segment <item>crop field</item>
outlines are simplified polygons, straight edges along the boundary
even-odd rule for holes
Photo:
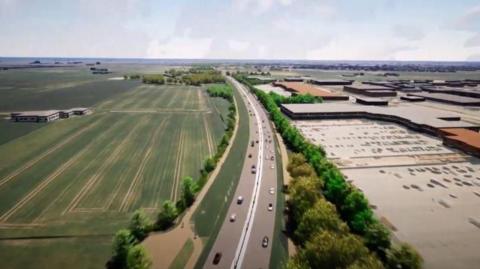
[[[109,80],[107,76],[93,75],[88,71],[81,69],[66,69],[18,70],[10,70],[0,72],[0,111],[6,112],[26,110],[62,109],[76,107],[89,107],[95,105],[100,102],[107,100],[134,88],[139,85],[139,81],[129,81]]]
[[[111,235],[118,229],[125,226],[134,210],[141,208],[155,216],[165,199],[177,200],[180,192],[180,180],[185,176],[199,177],[203,161],[208,156],[214,154],[217,145],[223,134],[225,126],[221,114],[229,104],[221,98],[210,98],[202,87],[142,85],[106,101],[95,107],[92,115],[54,122],[0,146],[0,259],[12,259],[10,248],[15,248],[18,242],[12,238],[31,239],[37,237],[82,237],[106,235],[103,242],[104,247],[110,248]],[[104,255],[110,251],[102,250],[88,255]],[[44,246],[48,248],[56,245],[52,243]],[[97,268],[104,267],[102,262]],[[39,251],[45,251],[39,245]]]

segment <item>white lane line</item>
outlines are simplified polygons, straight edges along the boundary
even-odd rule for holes
[[[259,117],[259,114],[250,98],[249,93],[246,93],[246,97],[251,106],[256,118],[259,135],[259,153],[257,159],[257,171],[255,179],[255,183],[252,197],[247,215],[238,246],[235,253],[234,259],[231,266],[232,269],[241,268],[250,236],[252,230],[252,226],[254,222],[255,214],[258,205],[257,201],[259,196],[259,189],[261,184],[263,163],[263,129],[261,125],[261,121]],[[245,93],[243,86],[238,82],[233,79],[231,80]]]

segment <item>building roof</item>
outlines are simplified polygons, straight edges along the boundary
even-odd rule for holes
[[[377,91],[392,91],[392,88],[390,87],[381,86],[377,85],[372,85],[363,84],[359,85],[345,86],[343,87],[347,87],[360,90]]]
[[[280,86],[286,89],[287,90],[297,92],[303,94],[310,94],[314,96],[324,97],[343,96],[329,91],[323,88],[309,84],[301,82],[276,82],[275,84],[276,86]]]
[[[57,110],[46,110],[44,111],[31,111],[15,112],[16,116],[27,116],[31,117],[38,116],[40,117],[45,116],[50,116],[60,112]]]
[[[290,112],[294,114],[319,114],[364,113],[400,117],[416,124],[429,126],[435,128],[465,128],[478,127],[478,126],[470,123],[457,120],[461,117],[454,113],[446,112],[426,107],[399,106],[392,107],[392,106],[385,107],[377,106],[364,106],[352,103],[323,103],[321,104],[283,104],[282,106]]]
[[[469,145],[476,148],[480,150],[480,133],[478,132],[462,128],[448,128],[446,129],[442,129],[443,132],[451,139],[459,141]]]
[[[449,94],[443,93],[431,93],[423,92],[421,93],[412,93],[409,95],[423,97],[427,99],[439,101],[452,102],[452,103],[463,104],[480,105],[480,100],[479,98],[475,98],[463,96]]]

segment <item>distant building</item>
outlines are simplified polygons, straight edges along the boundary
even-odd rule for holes
[[[48,110],[46,111],[35,111],[17,112],[11,113],[11,120],[17,122],[48,122],[56,120],[59,118],[59,111],[57,110]]]
[[[391,88],[383,86],[369,85],[359,85],[355,86],[351,85],[353,86],[344,86],[344,91],[357,94],[373,97],[394,97],[398,94]]]
[[[291,82],[303,82],[304,80],[304,78],[302,77],[288,77],[284,78],[284,81]]]
[[[336,86],[353,85],[351,84],[355,81],[351,80],[335,79],[323,79],[325,80],[317,79],[312,79],[308,81],[310,82],[309,83],[322,86]]]
[[[91,113],[91,110],[87,108],[74,108],[66,110],[56,110],[36,111],[14,112],[11,113],[11,121],[18,122],[49,122],[54,121],[60,118],[68,118],[74,115],[86,115]]]

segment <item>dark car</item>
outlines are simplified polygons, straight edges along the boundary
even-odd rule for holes
[[[213,262],[214,265],[216,265],[220,262],[222,255],[222,253],[221,252],[217,252],[214,257]]]
[[[251,141],[251,145],[253,148],[254,144],[254,141]]]
[[[266,248],[267,247],[269,242],[269,239],[266,235],[262,240],[262,247]]]
[[[248,158],[252,158],[252,154],[250,154],[249,153]]]

